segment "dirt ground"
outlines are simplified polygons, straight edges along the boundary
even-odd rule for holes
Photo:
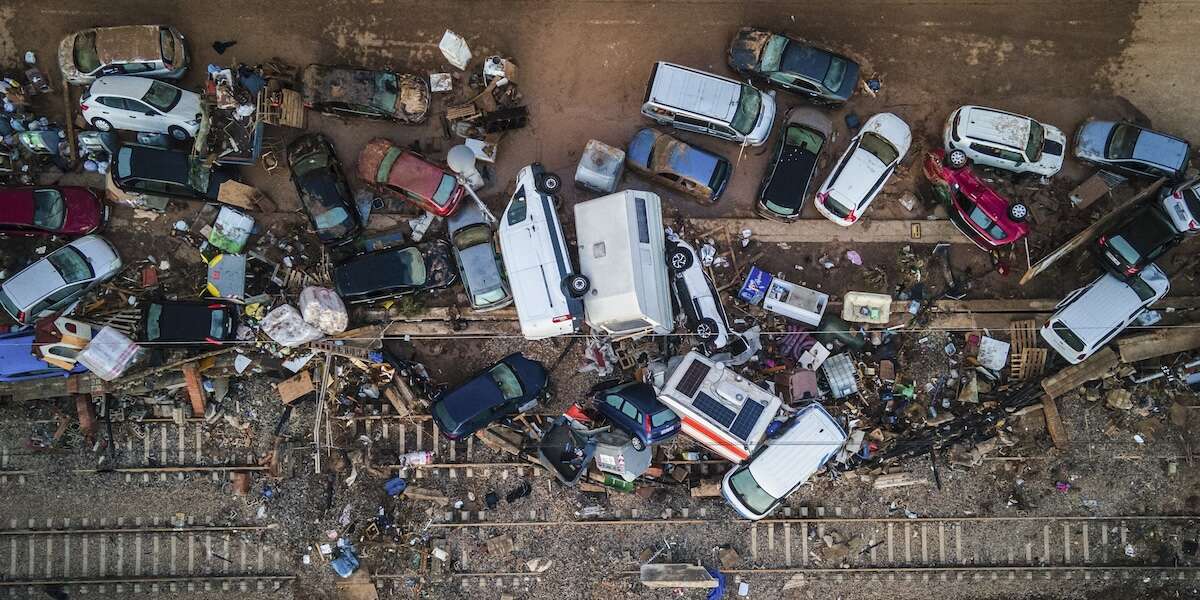
[[[140,23],[171,23],[186,35],[192,59],[184,87],[199,87],[207,65],[266,62],[352,64],[422,74],[450,71],[436,45],[447,27],[464,36],[476,57],[500,53],[517,61],[520,87],[532,116],[529,126],[509,133],[501,142],[494,183],[481,194],[494,213],[503,209],[514,173],[535,160],[568,179],[588,138],[622,147],[647,121],[638,114],[652,62],[664,59],[732,76],[725,64],[727,42],[741,25],[775,28],[840,50],[862,61],[865,75],[883,80],[879,97],[857,96],[833,114],[836,140],[820,176],[851,137],[843,118],[893,111],[911,125],[915,139],[909,156],[871,208],[868,219],[917,219],[941,215],[930,205],[907,211],[897,200],[905,191],[920,192],[923,152],[938,145],[947,114],[968,102],[1027,114],[1062,129],[1069,137],[1087,117],[1138,119],[1183,137],[1200,141],[1200,113],[1195,112],[1188,84],[1200,76],[1192,42],[1200,30],[1193,2],[1151,1],[1027,0],[1015,3],[939,0],[728,2],[719,0],[423,2],[368,0],[164,3],[150,0],[0,4],[0,67],[13,67],[26,50],[34,50],[56,87],[60,81],[54,63],[58,42],[68,33],[85,27]],[[1021,442],[1009,454],[1033,457],[944,472],[945,485],[881,494],[862,481],[821,479],[791,497],[790,505],[856,507],[863,515],[886,516],[893,504],[921,515],[1195,513],[1196,468],[1186,463],[1169,479],[1163,457],[1184,451],[1160,410],[1143,417],[1112,411],[1079,397],[1061,403],[1073,444],[1067,453],[1053,450],[1037,412],[1012,425]],[[259,501],[233,497],[228,485],[201,478],[143,484],[62,477],[0,492],[0,522],[46,517],[169,515],[180,511],[254,520]],[[325,479],[303,476],[281,483],[267,515],[284,525],[265,541],[305,583],[284,592],[294,598],[332,598],[328,568],[299,562],[306,547],[336,525],[341,507],[352,503],[356,515],[368,519],[385,500],[375,477],[338,490],[332,511],[324,509]],[[526,539],[511,561],[470,560],[469,569],[520,569],[524,560],[550,553],[567,563],[516,597],[677,597],[589,571],[590,561],[636,568],[626,555],[656,544],[656,533],[634,537]],[[760,267],[836,295],[848,290],[891,292],[908,280],[899,265],[902,247],[890,244],[753,244],[747,252],[762,251]],[[1105,199],[1082,213],[1071,208],[1065,195],[1093,169],[1070,159],[1049,184],[987,173],[1007,196],[1031,204],[1031,255],[1035,261],[1116,203]],[[751,217],[757,188],[773,147],[745,148],[698,135],[679,136],[736,161],[735,175],[720,204],[704,206],[626,174],[625,186],[653,189],[663,197],[667,221],[697,217]],[[175,221],[194,219],[195,207],[180,207],[153,219],[119,208],[106,232],[127,261],[171,259],[177,290],[190,289],[198,255],[168,238]],[[956,245],[954,264],[977,278],[969,298],[1057,298],[1100,274],[1091,257],[1078,253],[1027,286],[992,272],[984,252]],[[455,386],[500,357],[519,350],[551,364],[566,343],[499,339],[482,343],[447,340],[422,343],[415,350],[437,381]],[[382,136],[441,159],[452,144],[438,119],[413,127],[310,116],[308,129],[330,136],[349,173],[359,150],[369,139]],[[289,254],[303,260],[318,255],[317,241],[307,233],[287,171],[248,167],[240,175],[272,197],[280,211],[263,217],[263,227],[291,240]],[[955,598],[1196,598],[1195,589],[1125,582],[1110,587],[1020,589],[984,583],[951,587]],[[937,598],[946,594],[937,584],[863,585],[812,583],[793,598]],[[721,501],[675,494],[612,496],[613,507],[654,512],[700,507],[730,515],[730,528],[711,537],[732,540],[738,527]],[[532,494],[511,510],[532,506],[564,518],[593,500],[538,479]],[[1,407],[0,440],[16,449],[30,436],[31,422],[52,419],[51,406]],[[1172,275],[1172,295],[1196,295],[1194,241],[1188,241],[1159,263]],[[575,372],[580,357],[575,349],[552,374],[558,409],[580,397],[595,377]],[[269,430],[280,411],[261,380],[245,396],[257,431]],[[512,482],[476,479],[429,483],[455,499],[508,488]],[[0,267],[15,273],[44,242],[0,241]],[[475,593],[447,585],[415,590],[405,582],[392,597],[499,597],[491,588]],[[708,560],[710,540],[698,532],[681,535],[680,561]],[[927,246],[915,245],[927,279],[940,285],[940,271]],[[64,108],[57,94],[39,99],[38,112],[61,121]],[[781,581],[756,582],[752,597],[779,597]],[[591,194],[567,186],[563,216]],[[78,447],[61,465],[87,466],[95,457]],[[454,290],[424,300],[428,304],[462,304]],[[293,417],[293,434],[312,418],[311,403]],[[1162,388],[1148,388],[1150,405],[1168,405]],[[71,174],[60,181],[100,185],[95,178]],[[452,97],[435,96],[431,115],[440,114]],[[400,215],[373,221],[373,230],[404,221]],[[214,41],[237,41],[221,56],[210,46]],[[780,113],[801,101],[780,93]],[[272,131],[281,147],[297,132]],[[863,266],[849,264],[848,249],[863,256]],[[396,557],[376,558],[376,565],[397,566]],[[1064,478],[1073,484],[1066,494],[1054,488]],[[927,470],[927,461],[914,459],[906,467]],[[47,455],[28,458],[35,462],[60,460]],[[1117,192],[1127,196],[1143,181]],[[420,522],[421,509],[404,516]],[[821,218],[808,206],[805,218]],[[455,78],[458,95],[466,77]]]

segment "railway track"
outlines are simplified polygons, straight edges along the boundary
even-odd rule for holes
[[[33,596],[38,590],[50,587],[64,588],[79,592],[114,593],[276,590],[295,578],[282,573],[281,565],[288,564],[256,538],[274,527],[270,525],[217,526],[212,518],[189,518],[181,522],[157,518],[76,519],[10,520],[6,529],[0,529],[0,567],[5,575],[0,580],[0,594]]]

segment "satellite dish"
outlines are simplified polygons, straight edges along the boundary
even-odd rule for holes
[[[475,168],[476,158],[474,152],[465,145],[456,145],[449,150],[446,159],[447,165],[465,181],[470,188],[477,189],[485,183],[481,173]]]

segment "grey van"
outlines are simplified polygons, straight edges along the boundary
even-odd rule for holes
[[[642,114],[662,125],[667,125],[683,130],[696,132],[752,146],[763,145],[769,137],[776,108],[774,94],[760,91],[749,85],[727,78],[667,62],[656,62],[647,87],[647,93],[641,109]]]

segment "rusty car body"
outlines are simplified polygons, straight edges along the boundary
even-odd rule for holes
[[[425,79],[409,74],[402,74],[384,70],[371,70],[362,68],[311,64],[304,69],[302,76],[303,99],[305,107],[328,115],[345,117],[389,120],[407,124],[418,124],[426,121],[431,95],[429,86]]]

